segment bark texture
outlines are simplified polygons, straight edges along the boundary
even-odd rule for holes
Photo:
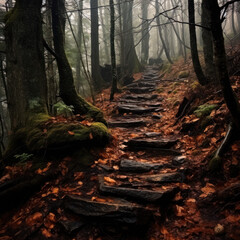
[[[8,95],[9,93],[8,103],[12,129],[14,129],[25,126],[30,116],[36,113],[47,113],[47,83],[45,71],[43,48],[43,42],[42,25],[41,12],[42,0],[29,1],[23,0],[17,0],[13,9],[7,14],[5,30],[6,44],[7,75]]]
[[[193,66],[199,82],[201,85],[205,85],[207,82],[207,81],[203,73],[200,63],[198,54],[197,43],[196,33],[195,22],[195,15],[194,0],[188,0],[188,4],[189,22],[190,42],[191,47],[191,51]]]
[[[64,31],[65,25],[63,18],[65,19],[65,0],[53,0],[52,5],[52,26],[53,32],[54,48],[57,55],[57,61],[59,76],[59,80],[60,96],[64,102],[68,105],[73,105],[75,113],[86,114],[94,118],[94,120],[106,123],[106,121],[104,120],[102,112],[97,108],[93,106],[78,95],[74,85],[74,83],[72,71],[65,53],[64,46]]]

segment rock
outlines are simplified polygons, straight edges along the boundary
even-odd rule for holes
[[[155,164],[147,162],[140,162],[132,160],[124,159],[120,161],[120,169],[121,171],[132,172],[147,172],[151,170],[156,170],[161,168],[164,166],[161,164]]]
[[[140,202],[147,202],[151,203],[158,202],[162,202],[166,200],[170,201],[175,195],[177,192],[177,188],[172,188],[165,190],[160,191],[156,191],[140,189],[122,187],[105,185],[103,180],[101,180],[100,183],[100,191],[105,194],[116,196],[133,199]]]
[[[169,173],[159,174],[143,176],[143,178],[144,178],[148,181],[154,183],[167,183],[182,182],[183,180],[183,174],[181,173],[175,172],[177,173]]]
[[[186,156],[178,156],[176,157],[172,160],[172,164],[178,166],[185,163],[186,161]]]
[[[124,127],[122,128],[134,127],[145,126],[147,122],[141,119],[118,119],[120,120],[114,119],[116,120],[112,119],[108,121],[108,126],[111,127]]]
[[[125,143],[129,148],[143,148],[141,149],[150,148],[169,148],[173,146],[177,143],[177,140],[175,139],[169,139],[165,138],[158,140],[154,139],[150,139],[148,138],[146,139],[132,139]]]
[[[152,118],[154,119],[158,119],[158,120],[162,118],[162,115],[153,115]]]
[[[63,227],[66,232],[71,235],[72,234],[76,231],[77,231],[83,227],[84,225],[84,223],[82,222],[71,221],[65,220],[65,221],[63,220],[59,222]]]
[[[119,113],[130,113],[130,112],[134,114],[142,114],[147,113],[160,111],[162,110],[161,108],[153,107],[143,107],[135,105],[127,104],[123,105],[119,105],[118,108]]]
[[[153,132],[147,132],[145,133],[144,134],[144,135],[151,138],[154,137],[161,136],[162,134],[161,133]]]
[[[119,199],[115,199],[115,201],[107,202],[108,200],[107,198],[105,202],[99,202],[77,196],[71,195],[67,195],[64,199],[64,204],[66,209],[71,211],[76,214],[84,217],[93,221],[98,221],[102,224],[106,223],[109,224],[114,224],[118,223],[134,225],[143,225],[148,224],[151,218],[152,214],[150,211],[136,204],[131,203],[127,201]]]

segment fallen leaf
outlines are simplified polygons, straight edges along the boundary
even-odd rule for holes
[[[41,222],[43,220],[43,216],[41,212],[37,212],[32,215],[28,217],[27,217],[26,221],[27,225],[31,226],[36,225],[36,224]]]
[[[46,228],[42,228],[41,230],[43,237],[44,235],[47,239],[48,238],[52,237],[52,235]]]
[[[68,131],[68,134],[71,135],[75,135],[75,133],[71,131]]]
[[[109,183],[111,184],[115,184],[117,182],[115,180],[109,177],[104,177],[104,180]]]
[[[89,137],[91,141],[93,138],[93,136],[91,132],[90,131]]]
[[[204,193],[199,196],[202,198],[207,197],[209,195],[215,192],[215,186],[213,184],[209,183],[207,183],[205,187],[201,188],[201,191]]]
[[[59,190],[59,188],[53,188],[52,191],[53,194],[58,194]]]

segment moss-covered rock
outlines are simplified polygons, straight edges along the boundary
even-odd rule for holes
[[[178,77],[179,79],[186,78],[189,76],[189,72],[187,71],[181,71],[180,73],[179,71]]]
[[[214,104],[210,105],[212,104],[203,104],[205,105],[200,105],[194,112],[195,115],[200,118],[200,117],[207,116],[212,112],[212,110],[216,109],[218,105]]]
[[[103,123],[97,122],[86,125],[77,122],[69,123],[62,123],[64,122],[55,123],[50,121],[46,122],[47,118],[49,121],[49,116],[39,115],[34,121],[33,117],[29,122],[27,127],[16,130],[14,134],[11,136],[9,145],[5,155],[13,156],[20,153],[27,152],[25,153],[40,152],[43,150],[70,150],[70,152],[77,151],[84,146],[88,148],[103,147],[107,144],[110,138],[110,133],[107,128]]]

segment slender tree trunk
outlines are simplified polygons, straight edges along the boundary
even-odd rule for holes
[[[211,19],[211,27],[213,38],[214,48],[216,63],[218,77],[221,84],[224,95],[224,98],[226,102],[228,108],[232,116],[235,125],[240,131],[240,105],[238,100],[231,86],[228,71],[227,64],[225,47],[224,42],[223,32],[221,24],[220,15],[220,9],[217,0],[210,0],[212,1],[207,1],[207,7],[210,13]]]
[[[53,0],[52,7],[52,24],[53,34],[54,48],[57,55],[57,61],[59,76],[59,80],[60,96],[64,102],[68,105],[73,105],[75,113],[83,114],[87,114],[95,119],[95,120],[100,121],[105,123],[102,112],[98,109],[87,102],[81,97],[77,93],[74,84],[73,76],[72,71],[65,53],[64,46],[64,34],[63,29],[65,28],[61,25],[65,22],[61,19],[63,18],[65,19],[65,0]]]
[[[213,44],[212,33],[211,31],[204,28],[202,28],[203,49],[204,55],[205,65],[206,77],[211,81],[213,81],[215,78],[215,74],[216,74],[215,70],[214,59],[213,54],[214,56],[213,48]],[[209,28],[211,27],[210,14],[208,10],[206,9],[206,5],[208,0],[202,0],[202,25]]]
[[[196,33],[195,22],[195,15],[194,0],[188,0],[188,4],[189,20],[189,28],[190,36],[191,52],[194,69],[197,76],[198,80],[201,85],[205,85],[207,82],[202,70],[199,59],[197,45]]]
[[[157,21],[159,35],[162,43],[165,54],[168,60],[172,65],[173,63],[170,56],[169,52],[165,43],[164,37],[163,37],[160,21],[160,17],[157,15],[159,15],[159,5],[158,0],[155,0],[155,6],[156,12],[156,16],[158,16],[156,19],[156,23]]]
[[[103,12],[103,8],[100,8],[100,19],[102,27],[102,33],[103,41],[102,39],[104,46],[105,58],[103,59],[105,59],[107,64],[109,64],[111,62],[110,57],[109,49],[108,44],[108,36],[107,38],[108,32],[105,30],[109,27],[108,22],[109,18],[108,17],[108,12],[107,14],[108,9],[106,8],[105,7]]]
[[[11,123],[11,128],[14,130],[19,127],[25,127],[28,123],[29,118],[36,114],[41,113],[47,114],[47,83],[45,71],[42,27],[41,12],[42,0],[29,1],[21,0],[17,0],[14,7],[13,11],[7,15],[5,28],[6,48],[7,73],[8,85],[8,104]]]
[[[92,79],[94,84],[94,88],[96,92],[100,91],[100,90],[103,86],[104,85],[103,80],[100,73],[99,58],[99,34],[98,11],[98,0],[90,0],[91,10],[91,67]]]
[[[110,10],[111,18],[110,23],[111,27],[110,32],[110,37],[111,53],[111,57],[112,75],[112,86],[111,91],[110,100],[113,100],[114,98],[114,94],[116,93],[117,89],[117,77],[116,62],[115,45],[115,17],[114,2],[113,0],[109,0]]]
[[[237,34],[237,33],[235,25],[235,5],[233,2],[232,7],[232,14],[231,19],[232,23],[231,21],[232,29],[234,36],[238,35]]]
[[[142,36],[141,53],[141,63],[143,64],[147,64],[147,61],[149,57],[149,40],[150,36],[149,31],[149,24],[147,20],[148,16],[148,6],[150,2],[147,0],[143,1],[142,1],[141,5],[142,15]]]
[[[52,55],[48,50],[47,52],[47,64],[46,62],[47,70],[46,72],[47,76],[48,98],[48,111],[53,114],[53,106],[56,102],[57,90],[57,85],[55,77],[54,61],[54,57]],[[52,30],[52,20],[51,13],[50,9],[51,9],[52,0],[47,0],[46,3],[48,11],[46,11],[46,39],[45,39],[48,45],[51,49],[53,49]]]
[[[76,88],[78,93],[80,92],[80,88],[84,86],[83,85],[81,78],[81,61],[82,55],[81,57],[82,51],[81,53],[82,41],[82,16],[83,0],[79,0],[78,3],[78,8],[80,9],[77,14],[77,22],[78,20],[77,27],[77,42],[80,52],[79,50],[76,54]]]

